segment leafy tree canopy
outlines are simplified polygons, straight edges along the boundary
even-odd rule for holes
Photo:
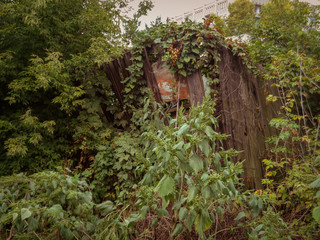
[[[255,18],[254,7],[254,3],[248,0],[236,0],[236,1],[228,6],[228,10],[230,14],[228,18],[227,19],[228,33],[226,34],[233,36],[237,36],[242,34],[249,33],[251,26],[254,22]]]
[[[251,34],[252,38],[251,45],[253,51],[259,51],[259,57],[255,60],[265,63],[270,61],[264,61],[272,56],[292,50],[296,52],[303,52],[311,56],[318,58],[320,57],[320,33],[318,30],[320,21],[318,12],[319,8],[318,6],[312,6],[306,3],[297,1],[281,0],[273,0],[263,6],[258,24],[252,26]]]
[[[136,30],[139,17],[147,12],[152,6],[151,1],[141,1],[139,9],[132,19],[122,14],[122,10],[127,6],[127,1],[123,0],[100,1],[96,0],[23,0],[13,1],[5,0],[0,3],[0,97],[1,112],[6,114],[0,115],[0,139],[1,143],[0,152],[1,159],[0,168],[0,175],[16,171],[52,167],[55,162],[66,156],[66,150],[75,147],[67,156],[72,159],[72,155],[77,154],[79,147],[85,148],[81,141],[96,138],[96,134],[107,122],[103,113],[106,109],[101,106],[109,106],[108,111],[116,111],[117,103],[108,90],[110,86],[96,66],[100,66],[123,53],[127,40],[121,28],[122,24],[132,35]],[[37,161],[29,161],[35,157]]]

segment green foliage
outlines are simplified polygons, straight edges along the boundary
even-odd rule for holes
[[[311,6],[304,2],[284,0],[273,0],[262,7],[259,21],[253,27],[251,33],[252,40],[251,40],[250,45],[251,53],[255,60],[263,65],[269,63],[272,58],[280,53],[286,53],[291,50],[305,53],[312,56],[319,58],[319,30],[319,21],[318,6]]]
[[[2,162],[0,165],[0,173],[6,173],[24,171],[30,169],[34,171],[40,170],[39,165],[40,164],[44,167],[49,168],[53,167],[52,163],[54,160],[57,163],[61,161],[61,155],[55,152],[48,143],[48,141],[56,144],[63,143],[63,141],[58,139],[54,139],[53,131],[56,124],[54,121],[46,121],[40,122],[39,119],[31,114],[31,110],[27,110],[16,122],[12,122],[4,120],[0,122],[0,131],[3,137],[11,133],[11,137],[7,139],[3,139],[4,143],[3,147],[6,151],[2,157]],[[59,146],[61,150],[66,150],[66,147]],[[53,161],[51,162],[46,162],[49,157]]]
[[[230,41],[226,42],[223,35],[222,20],[216,16],[212,16],[204,21],[204,23],[197,23],[187,20],[180,24],[173,22],[165,24],[159,24],[138,33],[133,40],[132,57],[133,64],[128,69],[131,75],[122,82],[125,84],[125,92],[130,94],[126,97],[128,106],[134,106],[133,102],[140,102],[142,107],[142,98],[146,96],[143,88],[141,94],[141,80],[143,76],[142,68],[146,53],[144,49],[148,50],[152,47],[152,53],[149,57],[151,63],[163,61],[169,68],[172,73],[176,75],[178,82],[181,77],[188,77],[196,70],[200,70],[205,77],[209,80],[209,84],[214,84],[218,83],[218,73],[219,75],[218,64],[220,58],[218,50],[219,47],[225,47],[231,49],[235,56],[241,57],[242,62],[252,70],[254,66],[247,54],[246,50],[243,45]]]
[[[251,29],[253,24],[255,24],[255,15],[254,10],[255,6],[254,3],[248,0],[237,0],[232,3],[228,5],[229,16],[226,20],[227,24],[227,29],[226,34],[229,36],[240,36],[243,34],[247,34],[249,33]]]
[[[319,200],[315,198],[317,191],[312,188],[308,188],[309,184],[314,181],[320,170],[319,153],[319,110],[315,103],[319,97],[319,89],[315,85],[319,84],[316,76],[318,69],[317,65],[313,65],[317,60],[289,51],[285,56],[281,55],[277,57],[277,61],[272,63],[267,67],[271,69],[269,77],[275,82],[274,86],[278,88],[279,95],[268,98],[273,101],[281,101],[282,105],[282,110],[278,118],[271,120],[270,125],[278,129],[278,134],[266,139],[271,146],[272,157],[263,161],[266,165],[266,177],[263,181],[267,188],[265,192],[271,203],[275,205],[276,209],[287,208],[280,212],[284,215],[290,214],[294,220],[288,225],[293,234],[300,234],[311,239],[313,234],[317,234],[317,225],[309,214],[313,208],[313,216],[317,220],[317,208],[319,205]]]
[[[141,217],[144,218],[148,212],[155,213],[157,219],[170,215],[173,221],[170,232],[174,236],[187,232],[192,232],[193,226],[202,239],[206,236],[204,232],[209,229],[216,220],[218,216],[222,217],[223,213],[217,211],[218,208],[222,209],[237,205],[234,201],[241,198],[236,187],[239,183],[238,175],[241,171],[241,163],[234,164],[230,159],[238,153],[232,149],[224,150],[218,147],[227,136],[215,131],[217,120],[213,117],[214,109],[214,102],[208,98],[201,106],[190,109],[188,116],[184,115],[184,110],[180,107],[178,119],[168,119],[169,125],[162,124],[156,128],[152,127],[156,124],[145,118],[145,111],[137,112],[136,116],[144,132],[141,136],[144,140],[143,153],[145,157],[144,162],[140,167],[145,169],[145,175],[138,185],[135,204],[141,209]],[[153,122],[160,117],[152,113]]]
[[[295,235],[301,238],[313,239],[318,237],[319,226],[317,222],[319,201],[316,188],[312,188],[316,182],[316,177],[320,170],[319,159],[319,101],[320,97],[319,78],[319,52],[315,46],[319,45],[319,32],[314,30],[319,27],[319,15],[314,7],[297,1],[275,0],[262,7],[261,18],[254,27],[252,34],[253,38],[249,45],[249,52],[254,59],[265,66],[264,78],[269,82],[276,91],[269,93],[267,100],[268,104],[276,104],[280,107],[277,117],[271,120],[269,124],[278,131],[266,140],[270,148],[270,155],[268,159],[263,160],[266,172],[263,181],[266,187],[262,195],[273,208],[267,211],[261,219],[267,220],[269,213],[276,214],[275,219],[279,219],[279,224],[269,226],[267,230],[265,225],[253,235],[257,238],[259,231],[271,232],[272,236],[260,234],[274,240],[278,234],[283,240]],[[282,229],[277,227],[283,225]]]
[[[82,238],[93,233],[95,229],[94,224],[98,224],[98,218],[93,214],[94,210],[94,204],[92,201],[92,195],[85,181],[81,181],[66,175],[52,172],[41,172],[27,177],[22,174],[14,175],[7,177],[2,177],[0,181],[0,211],[1,215],[0,220],[0,236],[5,239],[14,236],[14,238],[21,239],[28,236],[32,238],[32,236],[43,239],[51,239],[56,236],[66,239]]]
[[[249,238],[250,240],[259,239],[263,240],[272,239],[276,240],[279,239],[283,240],[287,239],[291,239],[291,234],[289,230],[288,232],[288,227],[287,225],[278,213],[275,213],[271,207],[267,207],[269,208],[267,210],[262,212],[262,217],[260,217],[254,220],[254,223],[249,234]]]
[[[93,203],[93,192],[89,187],[85,180],[70,176],[57,172],[50,172],[46,171],[27,176],[20,174],[0,178],[0,237],[6,239],[13,237],[16,239],[28,239],[35,238],[48,239],[59,238],[68,240],[71,239],[119,239],[128,239],[128,235],[133,224],[138,218],[132,215],[128,218],[124,217],[111,201],[103,201],[99,204]],[[109,227],[113,228],[111,234],[107,231]]]
[[[320,224],[320,200],[319,202],[320,196],[320,175],[318,175],[317,179],[308,186],[309,188],[316,189],[317,191],[314,198],[317,200],[318,204],[313,210],[312,213],[313,218]]]
[[[78,174],[87,179],[90,183],[90,188],[95,190],[93,192],[93,197],[96,202],[100,202],[107,199],[115,199],[116,195],[115,187],[117,186],[117,182],[113,180],[115,180],[115,173],[113,168],[115,164],[114,155],[114,149],[107,140],[105,145],[101,145],[97,148],[99,152],[94,156],[94,162],[87,168],[82,173]]]
[[[0,154],[1,158],[0,167],[0,176],[22,171],[34,172],[44,169],[52,168],[65,160],[65,164],[71,167],[78,165],[87,165],[86,161],[94,156],[98,150],[96,146],[101,144],[106,128],[122,125],[107,118],[108,114],[118,114],[122,111],[119,107],[119,103],[112,91],[110,82],[99,67],[122,55],[126,40],[120,25],[125,25],[127,30],[134,32],[139,17],[145,14],[152,6],[150,1],[142,1],[138,10],[133,19],[123,15],[122,11],[127,5],[127,1],[117,0],[107,1],[91,0],[87,1],[69,0],[58,1],[54,0],[35,1],[29,0],[1,1],[0,6],[0,67],[0,103],[1,107],[0,126]],[[27,111],[31,112],[35,122],[32,126],[23,118],[19,118]],[[50,135],[45,131],[50,126]]]
[[[161,24],[157,21],[152,28],[137,33],[138,20],[151,6],[151,1],[143,1],[137,13],[130,19],[120,13],[127,2],[119,0],[107,1],[58,1],[52,0],[38,1],[21,0],[0,2],[0,111],[0,153],[0,176],[22,171],[29,173],[0,178],[0,238],[83,239],[110,239],[155,238],[155,229],[164,225],[171,239],[187,237],[212,238],[225,230],[233,234],[235,229],[246,229],[249,239],[289,239],[293,237],[310,239],[319,237],[320,208],[319,93],[319,15],[316,8],[296,1],[274,0],[262,8],[261,19],[255,23],[252,4],[247,1],[237,1],[229,6],[228,33],[221,19],[213,15],[202,24],[191,22]],[[225,42],[222,32],[233,35],[250,33],[252,40],[248,46],[251,57],[264,66],[264,79],[277,90],[277,94],[266,91],[268,104],[280,104],[281,108],[277,116],[269,124],[277,131],[266,140],[270,150],[267,158],[263,160],[265,167],[264,189],[251,194],[243,193],[239,176],[242,171],[240,162],[232,161],[238,152],[232,149],[224,150],[222,146],[228,136],[218,132],[214,100],[207,98],[202,105],[185,110],[182,106],[174,119],[152,97],[145,87],[143,66],[147,50],[151,63],[161,61],[168,65],[178,81],[199,69],[211,84],[218,84],[219,47],[227,47],[251,70],[258,74],[243,45],[231,41]],[[130,75],[123,79],[125,106],[122,110],[110,83],[101,69],[103,65],[120,56],[128,39],[132,40]],[[52,169],[62,162],[73,170],[74,177],[56,172],[40,172],[41,168]],[[121,33],[120,24],[125,23],[127,38]],[[218,230],[225,223],[227,228]],[[230,218],[235,222],[223,222]],[[139,224],[145,226],[142,232]]]

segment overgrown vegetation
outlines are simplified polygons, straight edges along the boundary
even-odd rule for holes
[[[52,0],[38,1],[21,0],[0,2],[0,86],[1,117],[0,123],[0,238],[9,239],[226,239],[319,239],[320,217],[320,128],[319,9],[296,1],[274,0],[262,7],[260,19],[253,25],[252,5],[248,5],[250,15],[234,11],[226,21],[213,16],[201,23],[158,23],[143,31],[137,32],[137,20],[151,8],[150,1],[144,1],[132,19],[122,15],[121,9],[126,6],[127,1],[58,1]],[[215,109],[218,93],[212,90],[201,105],[189,108],[178,102],[176,115],[167,112],[168,104],[157,103],[144,84],[143,65],[145,47],[153,50],[149,58],[152,63],[159,61],[165,62],[178,79],[188,76],[198,69],[208,78],[210,85],[219,84],[219,56],[217,47],[229,48],[254,73],[266,84],[271,82],[277,92],[265,92],[268,103],[281,106],[277,115],[270,123],[277,133],[266,140],[270,148],[263,161],[265,168],[264,189],[247,190],[241,181],[242,163],[233,161],[238,151],[226,148],[224,142],[229,137],[220,132]],[[132,64],[128,69],[130,76],[124,79],[124,105],[123,109],[113,91],[111,82],[107,79],[101,67],[123,54],[125,44],[131,41]],[[223,33],[234,35],[248,34],[250,39],[245,45],[226,39]],[[120,23],[125,25],[126,33],[121,32]]]

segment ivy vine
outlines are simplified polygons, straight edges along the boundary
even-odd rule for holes
[[[213,18],[204,19],[204,23],[198,23],[188,20],[180,24],[173,22],[158,25],[137,33],[133,39],[131,51],[132,55],[131,59],[132,64],[128,69],[130,76],[124,79],[122,83],[125,85],[125,103],[130,107],[137,105],[136,102],[142,103],[144,98],[147,96],[147,91],[142,87],[145,85],[143,67],[145,55],[144,49],[151,49],[152,53],[148,57],[152,63],[159,61],[164,62],[169,68],[172,73],[176,75],[177,79],[189,76],[197,70],[200,70],[204,76],[208,79],[210,85],[218,83],[219,70],[218,65],[220,58],[219,50],[223,48],[230,49],[234,56],[240,57],[242,63],[246,65],[250,71],[256,74],[260,74],[248,55],[245,46],[235,41],[226,40],[222,33],[216,25]]]

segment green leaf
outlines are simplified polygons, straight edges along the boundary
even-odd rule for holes
[[[197,195],[199,190],[196,186],[192,186],[189,190],[188,199],[187,197],[187,202],[189,202],[193,200],[196,196]]]
[[[217,214],[221,217],[222,217],[224,213],[224,209],[220,206],[219,205],[216,209]]]
[[[207,209],[201,209],[201,212],[203,224],[203,231],[209,230],[208,229],[211,227],[212,223],[212,219],[211,221],[210,215]]]
[[[18,213],[13,213],[12,217],[13,219],[14,222],[17,218],[18,216]]]
[[[65,239],[73,239],[74,237],[74,235],[71,230],[63,226],[61,226],[60,229],[60,233],[64,240]]]
[[[189,231],[190,232],[192,231],[192,227],[196,218],[197,214],[195,210],[191,209],[184,223],[186,227]]]
[[[183,225],[180,223],[178,223],[175,228],[171,236],[175,236],[179,234],[183,231]]]
[[[21,211],[21,219],[22,221],[28,218],[32,215],[32,213],[29,209],[25,208],[22,208]]]
[[[173,208],[172,206],[173,210],[177,210],[181,208],[181,205],[188,199],[184,197],[183,199],[182,197],[180,201],[176,201],[173,206]]]
[[[213,129],[209,126],[206,126],[205,131],[206,135],[211,139],[212,139],[215,133]]]
[[[152,183],[152,177],[151,173],[148,172],[148,174],[147,172],[141,181],[142,186],[143,185],[147,185]]]
[[[258,201],[258,206],[259,210],[262,210],[263,208],[263,203],[262,199],[259,198]]]
[[[173,150],[178,149],[182,149],[182,146],[185,144],[183,143],[185,142],[181,141],[173,146]]]
[[[240,212],[234,220],[237,221],[238,221],[243,218],[247,216],[246,215],[244,212]]]
[[[320,188],[320,178],[319,178],[310,184],[309,185],[308,187],[311,188]]]
[[[206,173],[203,173],[201,177],[201,181],[203,181],[203,182],[207,180],[209,177],[208,173],[204,172]]]
[[[30,218],[28,221],[28,233],[31,233],[37,229],[39,225],[39,220],[38,220],[35,218]]]
[[[189,162],[190,160],[190,165],[195,172],[197,173],[203,169],[203,161],[202,159],[199,155],[195,154],[194,154],[190,157]]]
[[[250,199],[249,204],[251,208],[252,208],[258,205],[258,202],[256,197],[254,196]]]
[[[262,224],[259,225],[252,231],[257,232],[258,232],[262,229],[264,225]]]
[[[50,208],[49,208],[47,212],[52,216],[55,217],[63,217],[63,210],[61,205],[57,204],[54,205]]]
[[[106,201],[100,204],[96,205],[96,207],[99,213],[103,216],[105,216],[115,209],[114,204],[110,201]]]
[[[155,216],[152,220],[152,227],[155,227],[158,223],[158,218],[156,217]]]
[[[132,214],[126,219],[124,221],[127,227],[130,227],[134,225],[139,219],[139,215],[135,213]]]
[[[315,220],[319,223],[320,223],[320,206],[319,206],[315,208],[314,208],[312,212],[312,215]]]
[[[182,207],[179,212],[179,219],[180,221],[184,219],[186,218],[184,217],[186,217],[188,212],[187,208],[183,207]]]
[[[159,189],[158,197],[163,197],[168,195],[172,193],[174,189],[175,184],[173,179],[170,177],[166,175],[160,180],[160,181],[156,188],[157,189]]]
[[[235,188],[234,184],[232,180],[229,180],[228,182],[228,186],[229,188],[232,192],[233,193],[236,195],[237,194],[237,190]]]
[[[186,122],[185,125],[184,123],[176,133],[175,131],[175,135],[180,136],[180,135],[184,135],[185,134],[189,131],[190,127]]]
[[[55,190],[57,187],[57,183],[54,179],[52,182],[52,185]]]
[[[137,56],[132,59],[134,59],[140,61],[142,61],[142,56]]]
[[[195,228],[197,232],[198,232],[200,236],[203,236],[203,232],[207,230],[211,227],[212,223],[209,213],[207,209],[201,209],[201,214],[198,214],[195,221]]]
[[[192,51],[193,52],[197,54],[200,54],[200,52],[198,48],[193,48]]]
[[[30,190],[34,192],[35,190],[36,184],[35,183],[31,181],[29,185],[30,189]]]
[[[176,154],[179,159],[183,162],[187,160],[186,159],[185,154],[184,155],[182,151],[177,151]]]
[[[165,152],[163,155],[164,162],[165,160],[166,162],[170,160],[170,156],[171,157],[169,152]]]
[[[149,208],[149,206],[143,206],[141,209],[141,215],[144,219],[145,218],[148,212]]]
[[[204,141],[203,139],[199,146],[200,150],[204,153],[206,157],[208,157],[210,152],[210,148],[209,141],[204,139]]]
[[[187,75],[186,71],[184,70],[180,70],[179,73],[184,77],[188,76]]]
[[[201,188],[201,192],[204,198],[207,199],[212,198],[212,191],[210,187],[208,186],[203,187]]]
[[[177,66],[180,70],[181,69],[183,68],[183,64],[179,62],[177,62]]]
[[[162,208],[158,209],[157,208],[156,212],[159,217],[169,216],[169,214],[167,210]]]
[[[217,172],[220,172],[221,170],[221,165],[220,161],[221,159],[221,155],[218,153],[216,153],[214,157],[214,167],[215,167]]]

